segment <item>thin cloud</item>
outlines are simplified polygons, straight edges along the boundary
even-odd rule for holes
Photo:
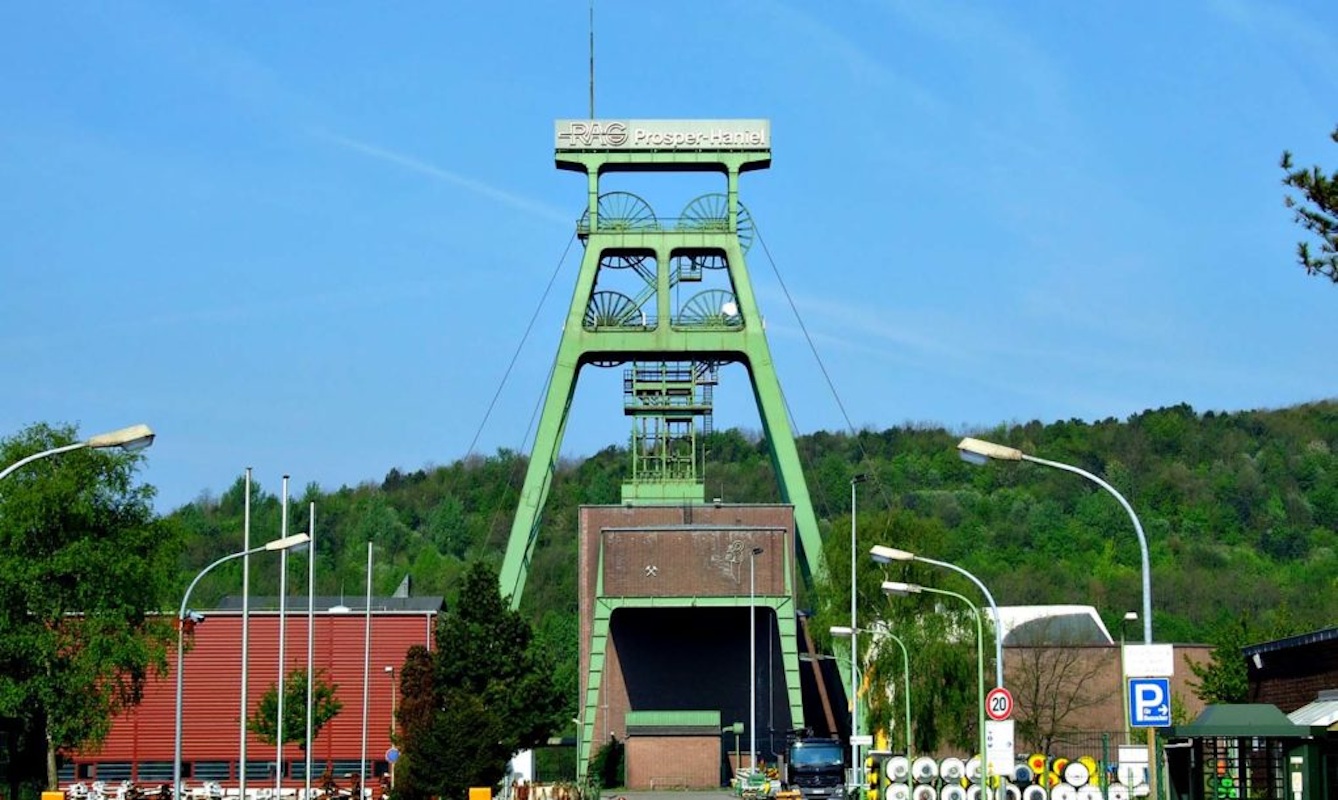
[[[417,158],[381,147],[317,129],[311,133],[319,138],[366,156],[382,160],[443,181],[524,212],[544,219],[566,225],[572,222],[571,215],[555,208],[497,188],[483,182],[454,173]]]

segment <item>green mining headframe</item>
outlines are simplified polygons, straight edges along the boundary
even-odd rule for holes
[[[697,419],[709,432],[712,391],[720,364],[738,363],[747,369],[784,502],[794,506],[801,566],[811,577],[822,574],[820,534],[744,257],[754,238],[753,220],[738,198],[739,175],[770,166],[770,126],[767,120],[559,120],[555,132],[556,166],[587,175],[587,205],[577,224],[585,252],[566,319],[500,577],[502,593],[519,605],[580,370],[586,366],[624,368],[625,413],[632,419],[632,478],[623,486],[622,501],[630,505],[703,502]],[[674,217],[660,217],[638,195],[620,191],[600,193],[600,179],[609,172],[668,172],[724,173],[727,191],[697,196]]]

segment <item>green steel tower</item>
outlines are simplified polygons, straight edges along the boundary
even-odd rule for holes
[[[586,248],[565,322],[500,577],[501,589],[515,608],[520,602],[580,371],[583,367],[622,368],[625,412],[630,419],[631,476],[622,489],[622,505],[629,508],[704,505],[700,436],[710,431],[713,392],[720,365],[741,364],[748,373],[783,502],[793,508],[797,565],[776,555],[780,578],[764,580],[762,594],[720,590],[717,597],[691,597],[691,605],[760,605],[774,610],[786,678],[789,716],[795,726],[803,723],[791,566],[799,566],[809,577],[822,575],[820,536],[745,258],[755,236],[752,219],[738,197],[740,174],[770,165],[770,126],[766,120],[559,120],[555,127],[556,166],[587,175],[587,203],[576,232]],[[577,765],[583,770],[590,753],[609,620],[615,607],[674,604],[654,598],[606,595],[603,554],[592,587],[597,596],[592,620],[582,626],[588,660]],[[601,179],[609,173],[680,172],[725,176],[725,191],[700,195],[686,204],[676,217],[661,217],[639,196],[625,191],[601,192]]]

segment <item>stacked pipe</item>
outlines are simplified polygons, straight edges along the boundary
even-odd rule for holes
[[[1103,769],[1101,763],[1088,755],[1077,759],[1050,758],[1042,754],[1035,754],[1017,764],[1001,791],[998,777],[991,777],[983,798],[979,783],[982,760],[974,756],[966,760],[953,756],[938,759],[922,755],[912,760],[900,755],[883,757],[878,770],[883,782],[882,800],[1131,800],[1145,783],[1141,768],[1129,767]]]

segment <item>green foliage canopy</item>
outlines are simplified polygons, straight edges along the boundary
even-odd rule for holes
[[[20,762],[29,765],[45,765],[45,783],[55,789],[56,752],[62,748],[90,748],[104,739],[115,714],[139,701],[147,675],[165,673],[167,648],[176,641],[170,617],[154,614],[167,606],[177,574],[181,532],[175,521],[155,519],[151,507],[152,487],[134,484],[142,454],[83,449],[33,461],[0,481],[0,716],[16,718],[26,732],[39,732],[50,743],[45,758],[26,752]],[[80,441],[73,427],[37,424],[0,443],[0,466],[6,466],[27,456]]]
[[[308,673],[304,668],[286,674],[283,701],[283,738],[285,743],[295,742],[301,747],[306,748]],[[342,710],[343,704],[336,696],[337,686],[326,681],[323,671],[317,671],[311,687],[312,705],[311,736],[317,739],[322,728]],[[258,736],[265,743],[275,745],[278,741],[279,700],[277,684],[271,684],[263,694],[257,707],[247,722],[247,729]]]
[[[1283,184],[1299,191],[1300,200],[1290,194],[1285,197],[1285,205],[1294,211],[1295,221],[1319,239],[1319,254],[1312,253],[1309,242],[1301,241],[1297,247],[1298,260],[1308,273],[1323,275],[1338,283],[1338,170],[1327,176],[1319,165],[1308,168],[1295,168],[1291,153],[1284,151],[1279,165],[1286,173]],[[1338,143],[1338,128],[1330,136]]]
[[[464,797],[471,786],[493,786],[502,779],[506,763],[519,751],[539,745],[566,720],[566,702],[552,679],[553,668],[533,642],[530,627],[499,593],[496,571],[477,561],[466,571],[458,604],[438,618],[436,650],[413,649],[403,668],[401,684],[403,703],[398,715],[404,754],[397,768],[397,791],[407,798]]]

